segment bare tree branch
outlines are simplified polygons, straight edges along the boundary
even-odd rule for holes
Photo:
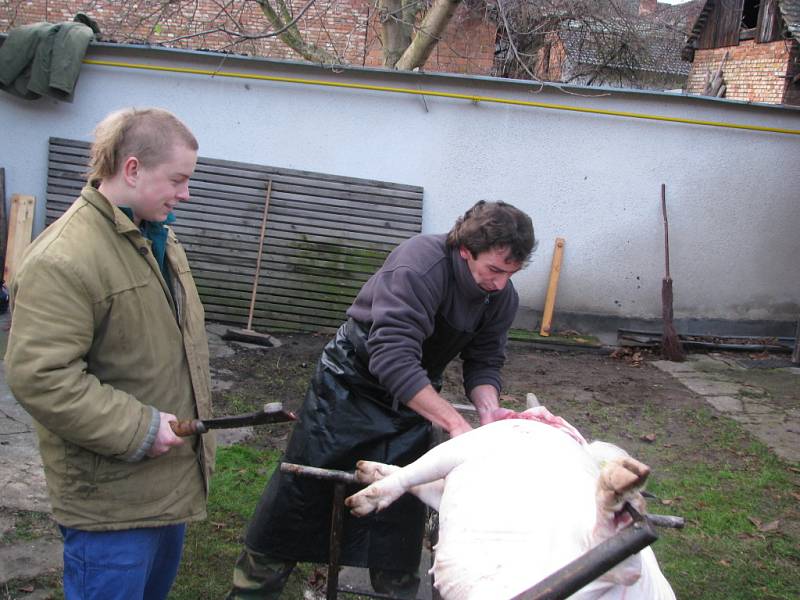
[[[435,0],[419,27],[413,40],[394,66],[400,70],[410,70],[423,66],[427,60],[445,28],[450,21],[461,0]]]

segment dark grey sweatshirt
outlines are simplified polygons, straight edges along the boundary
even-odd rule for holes
[[[518,295],[510,281],[502,291],[487,293],[478,286],[458,250],[448,248],[445,243],[446,235],[418,235],[400,244],[387,258],[383,266],[365,284],[347,312],[348,316],[370,328],[367,345],[370,371],[395,399],[406,403],[431,381],[422,365],[422,344],[433,333],[438,313],[450,326],[460,331],[476,333],[462,353],[465,391],[467,395],[477,385],[489,384],[501,390],[500,369],[504,363],[507,334],[518,308]]]

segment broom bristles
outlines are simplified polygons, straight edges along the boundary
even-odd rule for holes
[[[681,344],[677,333],[673,324],[672,280],[665,278],[662,282],[662,300],[663,322],[663,332],[661,348],[662,356],[666,359],[675,362],[682,362],[685,358],[685,353]]]
[[[666,359],[675,362],[682,362],[685,358],[685,354],[674,326],[671,324],[665,324],[661,348],[662,356]]]

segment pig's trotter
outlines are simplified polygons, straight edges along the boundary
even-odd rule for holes
[[[399,483],[396,477],[388,477],[372,484],[363,490],[346,499],[345,503],[351,510],[351,514],[359,517],[367,515],[375,511],[379,511],[384,509],[390,505],[406,491]]]
[[[357,462],[355,475],[358,482],[368,485],[385,478],[401,468],[400,467],[371,461],[362,461]]]

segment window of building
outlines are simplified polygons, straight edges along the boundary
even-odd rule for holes
[[[745,0],[742,13],[741,24],[741,30],[754,30],[757,26],[760,6],[761,4],[760,0]]]

